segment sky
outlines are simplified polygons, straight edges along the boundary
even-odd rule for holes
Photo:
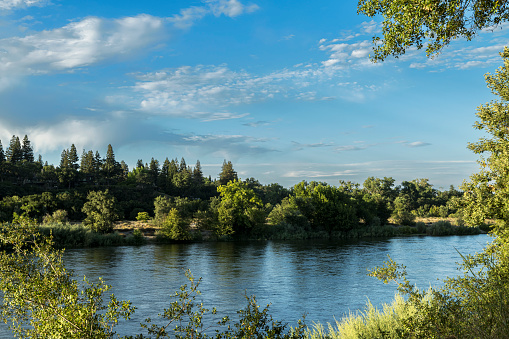
[[[380,19],[357,15],[357,1],[245,0],[162,1],[62,0],[0,0],[0,139],[5,150],[12,135],[28,136],[37,154],[50,164],[59,165],[61,151],[75,144],[78,150],[98,150],[103,157],[109,143],[113,146],[117,161],[123,160],[132,168],[138,160],[185,159],[189,166],[199,160],[206,176],[217,178],[224,160],[230,160],[241,179],[254,177],[263,184],[278,183],[288,188],[301,181],[321,181],[336,185],[341,180],[361,183],[368,177],[392,177],[398,182],[426,177],[436,188],[448,189],[451,184],[457,186],[478,169],[477,156],[467,149],[467,143],[476,141],[482,134],[472,128],[477,106],[497,99],[486,86],[483,74],[495,71],[502,63],[499,53],[508,42],[509,34],[504,27],[480,32],[473,41],[456,40],[435,59],[426,58],[424,51],[411,49],[402,57],[375,64],[370,61],[373,36],[380,33]]]

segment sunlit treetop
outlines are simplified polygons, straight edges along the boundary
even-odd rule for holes
[[[372,39],[376,45],[372,61],[383,61],[389,56],[397,57],[404,54],[406,50],[413,46],[419,49],[425,47],[427,57],[434,57],[454,39],[463,38],[470,40],[482,29],[495,29],[509,18],[509,3],[505,0],[359,0],[358,7],[358,13],[373,17],[380,14],[383,18],[382,27],[382,37],[376,36]]]

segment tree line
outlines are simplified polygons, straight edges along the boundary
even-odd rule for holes
[[[390,220],[401,225],[413,225],[416,217],[454,217],[461,219],[460,205],[463,193],[452,186],[447,190],[435,189],[428,179],[414,179],[397,185],[392,177],[368,177],[362,185],[347,181],[339,181],[337,186],[317,181],[303,181],[288,189],[276,183],[264,185],[254,178],[239,179],[231,161],[224,160],[218,179],[204,176],[199,159],[194,167],[188,166],[184,158],[180,160],[166,158],[162,164],[154,157],[146,164],[141,158],[131,171],[124,161],[117,161],[111,143],[107,148],[106,156],[102,158],[98,151],[83,150],[80,158],[74,144],[62,151],[59,166],[43,163],[41,155],[35,161],[30,139],[25,135],[21,143],[18,136],[13,136],[5,153],[0,143],[0,221],[10,222],[15,214],[25,214],[42,222],[82,221],[93,229],[104,233],[112,232],[114,220],[136,220],[144,212],[157,226],[178,227],[179,232],[166,232],[176,240],[191,240],[190,227],[211,231],[218,237],[274,237],[292,234],[299,237],[318,236],[326,237],[337,236],[360,227],[386,225]]]

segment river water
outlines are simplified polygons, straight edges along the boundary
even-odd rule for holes
[[[271,302],[269,313],[276,319],[293,325],[306,313],[306,324],[333,322],[347,314],[364,308],[368,300],[376,306],[391,302],[396,292],[395,285],[385,285],[376,279],[367,276],[367,270],[383,263],[389,254],[397,263],[407,266],[408,279],[421,288],[442,284],[439,279],[459,274],[456,263],[461,261],[460,254],[472,254],[482,250],[490,239],[487,235],[438,237],[420,236],[351,241],[289,241],[206,243],[159,245],[154,244],[137,247],[115,247],[67,250],[64,259],[67,267],[74,270],[78,277],[85,275],[94,282],[100,277],[113,286],[112,290],[118,299],[130,299],[137,308],[131,321],[121,323],[117,329],[120,334],[134,334],[142,332],[138,324],[148,317],[157,318],[157,314],[169,305],[171,294],[187,281],[183,270],[190,269],[195,277],[203,277],[200,287],[205,308],[216,307],[221,315],[229,315],[236,319],[236,311],[246,306],[245,295],[255,295],[259,304],[264,306]],[[0,337],[4,338],[6,325],[1,324]]]

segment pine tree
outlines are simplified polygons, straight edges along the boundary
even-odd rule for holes
[[[96,151],[95,154],[94,163],[94,167],[95,173],[99,173],[101,169],[102,165],[102,160],[100,155],[98,151]]]
[[[3,148],[1,141],[0,139],[0,163],[1,165],[4,161],[5,163],[5,156]]]
[[[193,171],[193,180],[194,180],[196,184],[200,185],[203,184],[203,173],[201,167],[200,161],[198,159],[195,166],[195,167]]]
[[[107,179],[111,179],[120,174],[121,168],[120,169],[120,164],[115,160],[115,156],[111,144],[109,144],[107,150],[106,158],[105,159],[102,165],[102,169]]]
[[[27,135],[25,135],[22,142],[21,150],[21,154],[22,160],[30,163],[34,162],[34,158],[33,149]]]
[[[219,184],[221,185],[225,185],[229,183],[231,181],[238,180],[237,174],[234,170],[231,161],[226,162],[226,158],[223,163],[222,170],[220,174],[219,175]]]
[[[78,165],[79,158],[77,152],[77,150],[74,144],[73,143],[68,151],[68,155],[69,165],[75,170],[77,170],[79,167],[79,163]]]
[[[7,149],[6,156],[6,161],[12,163],[16,163],[22,160],[22,157],[21,144],[18,136],[13,135],[10,141],[9,148]]]

